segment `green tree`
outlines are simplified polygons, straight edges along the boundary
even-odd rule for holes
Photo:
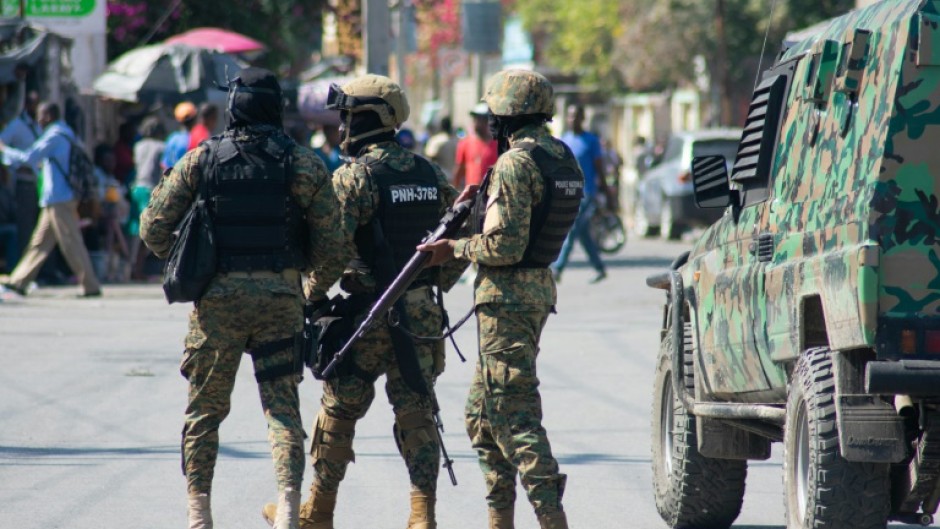
[[[564,71],[579,74],[583,83],[593,85],[603,90],[612,90],[622,87],[622,78],[613,61],[614,46],[624,27],[620,17],[620,0],[518,0],[514,5],[524,24],[533,34],[536,41],[545,43],[544,57],[548,62]]]
[[[608,90],[623,87],[633,90],[656,90],[708,81],[718,93],[722,102],[722,123],[729,124],[735,121],[732,110],[742,98],[749,98],[760,62],[765,67],[778,51],[786,33],[847,12],[855,6],[853,0],[517,0],[510,6],[521,15],[526,26],[538,42],[546,42],[543,62],[567,72],[580,74],[582,83]],[[767,44],[762,57],[765,35]]]

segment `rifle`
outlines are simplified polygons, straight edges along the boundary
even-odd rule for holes
[[[394,307],[397,311],[400,325],[406,317],[403,305],[400,299],[407,289],[416,279],[431,256],[430,252],[416,251],[398,274],[371,307],[366,317],[346,343],[335,355],[323,370],[323,378],[328,378],[337,365],[344,359],[355,343],[360,339],[384,316]],[[452,485],[457,485],[456,475],[453,469],[453,460],[449,458],[442,437],[444,429],[440,414],[440,407],[432,387],[428,387],[420,376],[410,377],[403,372],[404,381],[418,393],[428,397],[435,424],[435,430],[444,461],[443,466],[447,468]],[[446,213],[435,230],[427,235],[421,242],[425,244],[452,237],[464,223],[471,213],[474,200],[469,200],[457,204]],[[414,346],[411,338],[393,327],[390,330],[397,357],[401,350],[408,348],[412,351]]]
[[[348,354],[352,346],[368,332],[395,304],[415,280],[431,256],[430,252],[416,251],[400,272],[371,307],[366,317],[342,348],[335,355],[323,371],[324,378],[328,377],[336,367]],[[471,212],[473,200],[469,200],[457,204],[446,213],[435,230],[429,234],[422,240],[422,244],[432,243],[439,240],[452,237],[468,218]]]

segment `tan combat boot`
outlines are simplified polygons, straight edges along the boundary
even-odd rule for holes
[[[333,522],[333,517],[337,496],[336,492],[328,493],[313,487],[311,497],[300,507],[300,529],[334,529]]]
[[[488,512],[489,514],[489,529],[514,529],[514,507],[512,507],[497,510],[490,508]]]
[[[568,529],[567,519],[565,513],[562,510],[538,517],[541,529]]]
[[[310,498],[300,506],[298,529],[334,529],[333,522],[333,516],[336,500],[336,493],[326,493],[313,487]],[[277,520],[278,506],[272,503],[268,503],[263,507],[262,512],[264,518],[273,528]]]
[[[408,529],[436,529],[435,512],[435,503],[436,499],[434,495],[429,494],[419,491],[411,491],[411,513],[408,522]]]
[[[210,499],[208,494],[190,494],[188,500],[188,513],[189,529],[213,529],[213,523],[210,506]]]

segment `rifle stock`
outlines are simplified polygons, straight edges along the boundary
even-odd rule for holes
[[[338,364],[342,361],[356,342],[363,337],[380,318],[387,313],[415,280],[431,256],[430,252],[416,251],[392,282],[371,307],[366,317],[343,347],[336,354],[323,371],[323,377],[329,377]],[[437,228],[422,240],[422,244],[432,243],[444,239],[452,237],[463,224],[469,216],[472,208],[473,200],[468,200],[457,204],[446,213],[439,222]]]

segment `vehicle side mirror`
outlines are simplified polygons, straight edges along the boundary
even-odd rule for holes
[[[692,161],[692,180],[696,204],[701,208],[725,208],[732,204],[732,199],[726,159],[721,155],[696,156]]]

